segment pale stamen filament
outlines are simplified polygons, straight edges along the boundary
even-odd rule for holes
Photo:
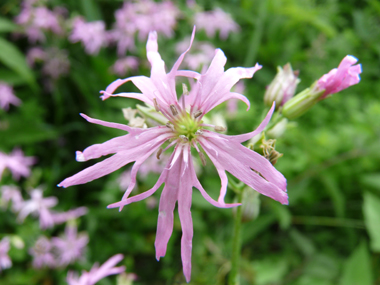
[[[218,132],[222,132],[226,131],[227,128],[222,126],[217,126],[210,124],[201,124],[201,126],[209,127],[214,128],[215,131]]]
[[[159,149],[156,155],[157,159],[160,159],[160,155],[162,154],[163,150],[164,149],[160,148]]]
[[[176,141],[178,140],[175,140],[171,142],[167,147],[163,149],[161,153],[165,152],[165,151],[178,142]]]
[[[157,104],[157,100],[158,99],[154,98],[153,99],[154,106],[156,111],[159,112],[160,111],[160,107],[158,103]]]
[[[206,166],[206,159],[204,155],[200,150],[197,145],[196,142],[193,142],[193,145],[196,150],[197,151],[200,158],[203,166]]]
[[[182,83],[183,93],[183,95],[187,95],[185,96],[189,95],[189,92],[186,84],[184,83]]]

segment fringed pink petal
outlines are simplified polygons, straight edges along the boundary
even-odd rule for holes
[[[102,121],[103,120],[94,119],[82,113],[80,113],[81,116],[89,122],[92,123],[108,127],[119,129],[129,132],[130,132],[133,130],[137,132],[141,129],[139,129],[133,128],[129,126],[122,124],[110,122]]]
[[[232,136],[228,136],[222,135],[220,136],[225,137],[232,141],[241,143],[246,141],[261,133],[265,128],[269,122],[273,113],[275,109],[275,103],[274,101],[271,108],[268,112],[265,118],[255,130],[249,133],[238,135]]]
[[[74,185],[86,183],[110,173],[129,163],[151,155],[161,145],[168,139],[167,128],[156,127],[156,128],[145,129],[142,133],[136,135],[134,134],[130,134],[116,138],[102,144],[90,146],[83,153],[77,152],[77,156],[81,160],[85,160],[98,157],[102,155],[109,154],[111,150],[117,154],[85,169],[71,177],[67,178],[58,185],[61,187],[68,187]]]
[[[64,187],[65,188],[73,185],[84,184],[91,181],[104,176],[122,167],[130,162],[124,158],[130,154],[123,152],[113,155],[113,156],[95,164],[95,165],[91,166],[68,178],[67,178],[57,185],[60,187]]]
[[[179,70],[176,72],[176,76],[188,77],[189,78],[198,79],[202,76],[197,72],[188,70]]]
[[[235,67],[237,68],[231,68],[219,75],[218,81],[215,82],[209,81],[210,76],[204,77],[206,78],[201,77],[200,81],[204,86],[209,85],[213,88],[209,90],[206,86],[203,91],[202,98],[202,104],[199,108],[206,113],[218,105],[230,99],[237,99],[241,100],[246,103],[249,110],[249,102],[247,98],[241,94],[235,93],[230,92],[231,88],[241,79],[246,78],[251,78],[257,70],[261,69],[261,65],[257,64],[253,67],[249,68]],[[212,82],[212,86],[210,83]]]
[[[166,181],[165,182],[165,186],[161,195],[159,207],[159,213],[158,217],[156,239],[155,238],[156,259],[158,260],[166,254],[167,244],[171,236],[173,229],[173,213],[176,203],[178,199],[178,195],[180,186],[180,181],[181,163],[182,159],[177,160],[173,165],[171,161],[172,161],[174,157],[174,152],[169,161],[168,165],[171,164],[170,170],[163,170],[168,172]],[[181,153],[181,148],[177,148],[176,153]]]
[[[171,160],[170,158],[166,166],[155,185],[149,190],[143,193],[127,198],[115,203],[108,205],[107,208],[114,208],[119,207],[120,211],[124,206],[134,202],[142,200],[150,196],[155,193],[156,190],[166,181]]]
[[[192,190],[192,178],[190,173],[191,169],[188,164],[188,161],[192,159],[189,151],[183,151],[183,157],[181,171],[182,175],[176,178],[179,180],[178,195],[178,211],[182,229],[181,248],[181,256],[184,274],[187,282],[189,282],[191,277],[191,260],[192,250],[193,228],[192,218],[191,214]]]
[[[227,171],[252,188],[260,193],[280,202],[284,204],[288,204],[288,198],[286,192],[286,181],[282,174],[273,167],[268,160],[253,151],[246,148],[239,143],[231,141],[231,142],[221,145],[217,139],[209,137],[205,138],[199,138],[199,142],[214,164],[219,164]],[[261,175],[257,174],[255,171],[259,172]],[[215,134],[216,136],[220,134]],[[215,154],[216,151],[217,157]]]
[[[173,66],[171,70],[168,75],[171,76],[177,76],[177,72],[179,67],[182,62],[185,55],[187,54],[191,47],[194,39],[196,28],[195,26],[194,26],[191,37],[189,46],[179,57]]]
[[[328,73],[324,75],[318,80],[317,85],[319,89],[325,89],[323,96],[319,99],[323,99],[330,95],[338,92],[360,82],[360,78],[359,74],[362,72],[361,65],[353,65],[358,61],[354,56],[347,55],[341,62],[338,67],[333,69]]]

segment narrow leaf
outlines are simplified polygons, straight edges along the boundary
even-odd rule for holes
[[[342,277],[340,281],[340,285],[358,285],[356,284],[365,285],[373,285],[373,279],[370,261],[370,258],[366,243],[363,241],[354,251],[349,258],[344,264]]]
[[[380,252],[380,198],[367,190],[364,194],[364,200],[363,207],[364,219],[367,230],[370,237],[370,245],[372,250],[376,252]]]
[[[17,73],[28,82],[33,89],[38,89],[32,72],[28,66],[25,59],[24,55],[11,43],[0,37],[0,60],[3,64]]]

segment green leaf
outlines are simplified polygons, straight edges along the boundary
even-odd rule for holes
[[[315,245],[313,243],[309,238],[302,234],[298,231],[296,229],[292,229],[290,232],[290,237],[293,241],[293,242],[305,256],[312,256],[316,251]]]
[[[336,214],[336,216],[341,218],[344,217],[345,207],[345,198],[334,176],[326,172],[324,172],[320,177],[321,181],[324,185],[326,190],[330,196],[334,206],[334,210]]]
[[[278,256],[271,256],[264,259],[253,262],[253,266],[255,270],[255,284],[260,285],[279,283],[283,280],[286,273],[288,269],[288,262],[285,256],[280,257]]]
[[[0,32],[10,32],[14,31],[18,29],[18,26],[11,21],[5,18],[1,17],[0,18]]]
[[[380,198],[368,191],[364,193],[364,200],[363,207],[364,219],[366,227],[370,237],[370,246],[373,251],[380,252]]]
[[[31,87],[35,90],[38,89],[32,72],[28,66],[25,59],[24,55],[11,43],[0,37],[0,61],[5,65],[14,71],[20,76],[28,82]]]
[[[380,194],[380,173],[373,173],[371,174],[367,174],[361,177],[361,182],[366,186],[371,188],[375,190]]]
[[[102,18],[101,12],[98,6],[97,6],[93,0],[87,0],[85,1],[81,1],[82,7],[83,12],[87,20],[88,21],[92,21],[101,20]]]
[[[373,284],[373,278],[370,260],[370,258],[367,247],[366,242],[363,241],[354,251],[344,265],[343,269],[343,273],[340,282],[341,285],[358,285],[356,284],[365,285],[369,285]]]

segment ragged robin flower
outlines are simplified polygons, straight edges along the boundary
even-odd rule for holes
[[[179,70],[179,67],[190,47],[178,59],[169,73],[165,71],[164,62],[158,52],[157,36],[156,32],[150,32],[147,44],[147,57],[152,67],[150,77],[138,76],[117,80],[109,85],[102,93],[102,100],[115,96],[138,99],[153,107],[165,117],[167,122],[162,125],[145,129],[93,119],[83,114],[81,115],[89,122],[126,131],[128,134],[114,138],[101,144],[96,144],[76,153],[76,161],[84,161],[115,153],[114,155],[62,181],[58,186],[64,187],[86,183],[110,173],[134,161],[131,173],[131,181],[121,201],[108,206],[108,208],[123,207],[133,202],[139,201],[152,195],[161,185],[165,184],[160,198],[157,231],[155,243],[157,260],[165,255],[168,241],[173,231],[173,212],[177,202],[182,230],[181,253],[184,275],[189,282],[191,274],[191,261],[193,230],[191,213],[192,189],[197,188],[206,200],[216,207],[225,208],[237,206],[240,204],[226,204],[224,200],[227,189],[227,171],[253,189],[282,203],[287,205],[286,181],[282,174],[275,169],[267,159],[241,144],[262,131],[268,123],[274,109],[274,105],[256,131],[240,135],[232,136],[218,134],[223,128],[203,123],[204,115],[221,103],[230,99],[240,99],[249,106],[249,100],[241,94],[230,92],[231,88],[242,78],[251,78],[255,72],[262,67],[258,64],[250,68],[235,67],[224,71],[226,60],[224,53],[219,49],[215,50],[215,55],[207,71],[201,74],[187,70]],[[160,155],[173,147],[174,149],[156,184],[149,191],[129,197],[136,184],[136,174],[142,164],[149,156],[156,155],[159,160]],[[214,165],[221,179],[220,195],[217,201],[211,198],[201,185],[196,175],[191,154],[192,146],[198,153],[201,161],[206,164],[206,154]],[[189,92],[184,88],[184,94],[177,100],[175,82],[177,75],[197,80]],[[119,86],[130,81],[143,93],[113,93]],[[192,35],[190,46],[194,38],[195,29]]]

